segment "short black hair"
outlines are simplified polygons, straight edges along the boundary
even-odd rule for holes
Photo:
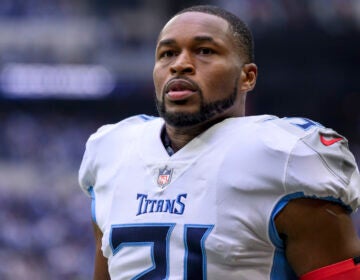
[[[239,49],[243,53],[239,54],[245,55],[246,59],[245,63],[254,62],[255,58],[254,53],[254,43],[252,34],[249,28],[244,21],[242,21],[239,17],[224,9],[216,6],[208,5],[195,5],[197,6],[192,6],[184,9],[175,14],[174,17],[181,14],[188,12],[199,12],[217,16],[227,21],[233,33],[234,40]]]

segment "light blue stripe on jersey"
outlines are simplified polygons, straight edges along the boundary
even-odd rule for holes
[[[297,193],[291,194],[284,197],[278,202],[273,211],[271,217],[269,228],[269,235],[271,240],[276,247],[274,255],[273,264],[270,277],[271,280],[283,280],[285,279],[290,280],[294,280],[298,279],[295,273],[290,266],[286,258],[285,253],[285,248],[284,244],[277,231],[274,220],[277,215],[288,203],[292,199],[304,197],[304,194],[301,192]]]
[[[88,189],[88,193],[90,194],[91,198],[91,213],[92,219],[95,224],[97,224],[96,220],[95,203],[95,193],[92,186],[91,185]]]
[[[284,244],[277,231],[274,220],[278,213],[287,205],[290,200],[300,198],[308,198],[325,200],[341,204],[342,205],[349,209],[349,206],[344,205],[342,201],[333,197],[327,197],[307,196],[302,192],[297,192],[285,196],[279,201],[272,212],[271,217],[269,228],[269,235],[271,240],[276,247],[274,255],[273,264],[270,277],[271,280],[283,280],[285,279],[290,280],[294,280],[298,279],[295,273],[290,266],[286,258],[285,253],[285,248]]]
[[[146,121],[147,121],[155,119],[157,117],[147,115],[145,114],[141,114],[137,116]]]

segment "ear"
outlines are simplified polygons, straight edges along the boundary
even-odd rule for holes
[[[240,83],[239,88],[241,93],[245,93],[251,91],[255,86],[257,78],[258,70],[256,64],[252,63],[248,63],[243,65],[240,78]]]

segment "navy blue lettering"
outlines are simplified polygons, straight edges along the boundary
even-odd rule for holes
[[[185,201],[187,197],[187,194],[180,194],[174,199],[149,199],[147,194],[141,194],[137,193],[137,200],[139,201],[138,208],[136,215],[140,215],[149,213],[166,212],[171,214],[175,214],[180,215],[184,213],[185,209]]]
[[[175,200],[166,200],[166,204],[165,209],[163,212],[166,212],[173,213],[174,206]]]
[[[150,208],[149,212],[151,213],[154,212],[154,205],[156,204],[157,200],[149,200]]]
[[[159,200],[157,206],[156,212],[163,212],[162,209],[163,209],[164,201],[165,200]]]
[[[185,205],[181,200],[182,198],[186,199],[187,195],[188,194],[182,194],[178,195],[178,196],[176,200],[178,206],[179,204],[180,208],[179,209],[175,208],[174,211],[175,214],[179,214],[179,215],[183,214],[185,209]]]
[[[140,201],[137,214],[136,215],[144,214],[142,212],[142,208],[143,208],[142,206],[145,198],[145,200],[147,199],[147,195],[143,194],[137,194],[137,199],[141,198],[140,199]]]

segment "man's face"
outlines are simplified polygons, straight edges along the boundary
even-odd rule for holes
[[[242,66],[228,23],[222,18],[212,15],[196,12],[189,12],[176,16],[167,23],[160,34],[156,50],[155,64],[153,75],[156,94],[156,101],[160,116],[169,124],[176,127],[191,126],[219,117],[236,116],[241,114],[238,98],[238,89]]]

